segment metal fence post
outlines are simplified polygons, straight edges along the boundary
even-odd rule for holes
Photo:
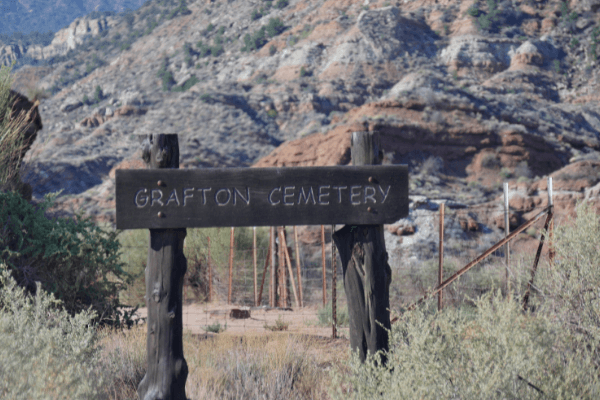
[[[509,191],[508,182],[504,182],[504,211],[505,233],[505,238],[510,234],[509,215]],[[510,291],[510,279],[509,275],[510,255],[510,245],[508,241],[505,246],[505,257],[506,279],[507,291]]]
[[[326,285],[326,269],[325,248],[325,229],[324,225],[321,225],[321,230],[322,252],[322,280],[323,290],[322,288],[323,296],[323,306],[325,306],[327,302]]]
[[[443,281],[443,266],[444,250],[443,246],[444,236],[444,220],[445,204],[441,202],[440,206],[439,225],[439,256],[438,279],[438,287]],[[441,311],[443,307],[443,290],[440,290],[438,294],[438,311]]]

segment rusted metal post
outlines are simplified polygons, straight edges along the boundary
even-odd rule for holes
[[[432,296],[434,296],[449,285],[474,266],[486,258],[495,251],[502,247],[520,233],[532,225],[548,212],[549,208],[546,208],[534,217],[523,224],[504,239],[494,245],[464,267],[448,278],[432,292],[423,296],[421,299],[407,307],[407,311],[413,310],[419,305]],[[392,322],[394,322],[398,320],[397,316]]]
[[[232,282],[233,266],[234,244],[234,227],[231,227],[230,242],[229,268],[228,290],[228,304],[231,304],[232,298]]]
[[[276,282],[277,256],[276,252],[275,231],[275,227],[271,227],[270,237],[271,247],[271,265],[270,288],[270,307],[276,307]]]
[[[554,232],[554,218],[550,221],[549,234],[549,259],[552,264],[555,255],[554,242],[553,244]],[[552,177],[548,177],[548,202],[549,206],[553,208],[553,186]]]
[[[210,237],[207,237],[207,241],[208,251],[207,257],[208,279],[209,287],[208,296],[208,300],[210,303],[213,299],[212,292],[213,294],[213,286],[212,271],[211,258]]]
[[[285,268],[285,258],[283,249],[284,245],[285,245],[281,239],[283,226],[278,227],[278,236],[279,240],[278,253],[279,264],[278,275],[278,281],[280,296],[278,304],[279,307],[287,307],[287,302],[288,298],[287,293],[287,282]]]
[[[326,286],[326,269],[325,248],[325,229],[324,225],[321,225],[321,230],[322,252],[322,282],[323,290],[322,288],[323,296],[323,306],[326,306],[327,301]]]
[[[549,225],[553,218],[553,212],[552,189],[552,178],[548,177],[547,185],[548,195],[548,213],[544,228],[541,234],[540,241],[536,254],[530,280],[528,283],[525,294],[523,298],[523,305],[524,309],[527,309],[530,296],[531,286],[532,288],[543,246],[545,237],[549,232]]]
[[[337,292],[336,287],[337,283],[337,279],[336,254],[335,249],[336,249],[334,241],[332,239],[331,246],[331,250],[332,258],[331,262],[332,266],[332,338],[336,339],[337,335]],[[332,236],[335,231],[335,225],[332,225]]]
[[[510,234],[509,215],[509,191],[508,182],[504,182],[504,211],[505,233],[505,238]],[[510,290],[510,278],[509,274],[510,258],[510,244],[508,241],[505,246],[505,275],[507,288],[507,292],[511,291]]]
[[[254,305],[258,307],[258,301],[257,280],[257,246],[256,231],[256,227],[253,227],[253,272],[254,294]]]
[[[267,253],[265,260],[264,270],[263,273],[261,281],[260,292],[259,291],[257,306],[262,302],[262,299],[263,289],[265,281],[268,268],[271,255],[271,242],[269,242]]]
[[[443,269],[444,249],[443,245],[444,241],[444,214],[445,204],[441,202],[440,206],[439,225],[439,256],[438,279],[438,287],[443,281]],[[438,311],[441,311],[443,307],[443,292],[441,289],[438,295]]]
[[[295,225],[293,229],[294,231],[294,236],[296,260],[297,274],[298,283],[298,287],[300,302],[300,306],[303,307],[303,291],[301,273],[301,265],[299,247],[297,231],[297,227]]]
[[[289,253],[287,246],[285,231],[285,227],[282,231],[280,239],[284,253],[286,264],[288,268],[289,275],[295,301],[296,307],[300,307],[300,303],[296,288],[293,270]]]

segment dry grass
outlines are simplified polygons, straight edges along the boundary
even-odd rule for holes
[[[347,360],[349,346],[346,340],[333,340],[314,337],[292,335],[281,333],[266,335],[262,334],[238,336],[222,333],[218,335],[193,335],[188,332],[184,334],[184,352],[189,370],[186,387],[187,397],[191,399],[248,399],[253,398],[276,399],[327,399],[328,373],[324,373],[324,369],[328,369],[333,365],[340,365]],[[105,388],[108,399],[135,399],[137,386],[145,374],[146,334],[145,325],[124,332],[106,331],[101,333],[102,360],[99,366],[109,383]]]

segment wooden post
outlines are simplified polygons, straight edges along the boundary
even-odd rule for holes
[[[322,252],[322,283],[323,289],[322,287],[323,297],[323,306],[326,306],[327,301],[326,284],[326,269],[325,248],[325,232],[324,225],[321,225],[321,230]]]
[[[445,204],[441,202],[440,206],[439,227],[439,256],[438,279],[438,287],[443,281],[443,269],[444,249],[443,245],[444,241],[444,218]],[[441,289],[438,295],[438,311],[441,311],[443,307],[443,292]]]
[[[212,303],[213,297],[212,295],[213,291],[213,286],[212,271],[211,258],[210,237],[207,237],[208,254],[207,256],[208,278],[209,288],[208,297],[208,301]]]
[[[228,290],[228,304],[231,304],[232,300],[232,281],[233,267],[234,245],[234,227],[231,227],[230,242],[230,246],[229,267]]]
[[[285,229],[282,229],[280,240],[283,249],[286,262],[288,269],[295,302],[297,308],[300,304],[296,288],[294,276],[291,262],[287,246],[287,243],[285,235]]]
[[[256,231],[256,227],[253,227],[253,272],[254,294],[254,305],[258,307],[258,302],[257,281],[257,250]]]
[[[336,232],[333,237],[342,261],[343,274],[350,321],[350,339],[351,347],[359,352],[360,359],[364,361],[368,353],[374,354],[380,350],[387,351],[389,347],[388,333],[391,327],[390,316],[389,288],[391,281],[391,269],[387,261],[388,256],[385,246],[383,225],[361,225],[357,226],[345,225],[342,229]],[[380,164],[382,157],[379,145],[380,141],[378,132],[353,132],[351,154],[353,165],[361,165]],[[377,176],[367,179],[372,182],[376,182]],[[382,362],[387,362],[384,355]]]
[[[174,400],[186,400],[185,385],[188,373],[188,368],[183,353],[182,292],[184,275],[187,268],[187,261],[183,252],[183,244],[186,234],[186,228],[176,229],[150,229],[150,242],[146,272],[147,338],[147,372],[137,388],[138,398],[145,400],[169,399]],[[142,156],[149,168],[179,168],[179,155],[178,138],[176,134],[148,135],[145,141]],[[157,181],[157,187],[168,187],[169,182]]]
[[[336,260],[335,245],[332,239],[331,245],[331,249],[332,259],[331,263],[332,267],[332,337],[334,340],[337,336],[337,282],[337,273]],[[332,236],[335,231],[335,225],[332,225]]]
[[[297,231],[297,227],[295,225],[293,229],[294,233],[294,236],[296,260],[297,273],[298,287],[300,302],[300,306],[303,307],[303,293],[301,273],[301,267],[299,247]]]
[[[276,307],[276,279],[277,259],[275,237],[275,227],[271,227],[271,235],[270,239],[271,243],[271,265],[270,288],[270,303],[271,307]]]
[[[508,237],[510,233],[509,212],[509,191],[508,182],[504,182],[504,209],[505,231],[505,237]],[[506,279],[507,291],[510,291],[510,278],[509,274],[510,258],[510,244],[508,241],[505,246],[505,269]]]

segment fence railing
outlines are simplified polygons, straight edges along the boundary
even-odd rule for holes
[[[333,336],[337,336],[338,324],[338,306],[345,307],[345,293],[336,289],[343,284],[343,278],[334,247],[330,240],[333,227],[321,226],[318,244],[314,243],[310,253],[299,244],[297,227],[270,229],[269,247],[257,247],[256,228],[252,229],[252,245],[247,248],[240,248],[234,243],[235,229],[231,228],[229,244],[217,244],[208,237],[204,248],[197,251],[206,256],[204,263],[207,283],[205,300],[211,303],[204,308],[184,309],[184,321],[204,319],[206,324],[210,323],[209,315],[216,315],[210,304],[219,304],[226,308],[250,308],[264,312],[271,310],[286,318],[284,310],[294,307],[295,318],[305,325],[314,327],[315,310],[331,303],[331,327]],[[444,236],[447,227],[464,222],[465,215],[478,212],[477,207],[455,210],[440,203],[437,213],[431,211],[422,221],[428,219],[433,230],[437,224],[438,237],[430,257],[432,261],[437,254],[436,270],[422,270],[416,269],[417,273],[406,272],[406,265],[391,265],[394,275],[392,282],[395,292],[392,296],[392,308],[410,310],[432,297],[438,296],[438,309],[451,302],[458,305],[469,294],[474,294],[492,287],[475,282],[462,282],[458,285],[459,278],[466,276],[473,268],[486,262],[485,270],[478,272],[494,276],[495,283],[500,282],[500,275],[504,275],[505,289],[510,290],[512,270],[511,262],[519,262],[510,258],[510,245],[521,233],[530,229],[537,221],[546,215],[546,221],[543,229],[523,300],[523,305],[527,306],[545,238],[552,235],[553,206],[552,193],[552,179],[548,178],[548,205],[511,232],[509,218],[511,212],[532,213],[530,209],[517,210],[508,208],[508,184],[504,185],[505,192],[504,201],[495,217],[504,212],[505,237],[489,246],[485,241],[472,240],[473,248],[466,247],[445,249],[445,243],[453,243],[452,235]],[[194,289],[187,280],[184,286],[184,301],[198,299]],[[229,314],[225,313],[224,317],[230,328],[238,324],[243,328],[252,329],[246,320],[227,319]],[[228,252],[227,265],[221,265],[210,255],[216,251],[221,254]],[[450,258],[454,264],[463,263],[460,269],[449,270],[444,263]],[[432,273],[428,279],[422,279],[425,273]],[[265,327],[269,321],[265,316]]]

